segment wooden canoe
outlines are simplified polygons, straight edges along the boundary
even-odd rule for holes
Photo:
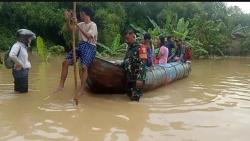
[[[125,93],[125,83],[126,81],[124,73],[122,68],[113,64],[110,60],[110,62],[96,57],[93,61],[93,62],[90,68],[89,67],[87,83],[90,90],[95,93],[107,93],[111,94],[118,93]],[[161,86],[186,77],[190,74],[191,70],[191,63],[172,62],[165,65],[156,65],[153,67],[147,69],[146,74],[146,79],[143,91],[149,91]]]

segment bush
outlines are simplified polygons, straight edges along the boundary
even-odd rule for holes
[[[4,2],[1,6],[0,16],[3,17],[0,21],[0,24],[4,26],[14,30],[15,31],[18,29],[23,28],[27,28],[31,30],[38,35],[44,37],[45,39],[49,39],[52,40],[57,43],[60,43],[62,39],[61,38],[63,37],[58,36],[61,28],[62,27],[64,18],[63,17],[63,13],[64,9],[59,7],[57,3],[53,2],[48,3],[44,2],[14,2],[12,3]]]
[[[101,8],[100,7],[97,11],[96,9],[96,16],[95,16],[99,34],[98,35],[98,41],[104,44],[105,45],[109,46],[113,43],[112,42],[118,33],[119,35],[125,23],[126,14],[125,11],[121,5],[117,4],[112,4],[108,3],[110,4],[105,6],[107,7]]]
[[[49,52],[53,55],[59,55],[63,54],[65,50],[64,51],[64,47],[59,45],[54,45],[56,46],[53,46],[49,48]]]
[[[4,27],[0,26],[0,32],[1,30],[0,35],[0,51],[5,51],[7,50],[14,44],[15,40],[15,33],[14,33],[8,29]]]
[[[49,54],[48,56],[47,50],[45,46],[44,41],[42,37],[38,36],[36,40],[36,44],[37,52],[39,56],[42,60],[42,61],[46,62],[48,58]]]
[[[244,39],[244,40],[241,44],[241,54],[244,55],[249,55],[250,53],[250,36],[248,36],[248,37]]]
[[[4,63],[3,62],[2,59],[3,61],[2,56],[0,53],[0,65]]]

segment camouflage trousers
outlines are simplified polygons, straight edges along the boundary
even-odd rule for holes
[[[131,100],[135,101],[139,101],[139,100],[142,95],[142,91],[143,87],[141,88],[137,88],[136,85],[136,81],[138,80],[144,82],[145,80],[146,75],[145,70],[145,66],[144,62],[140,60],[137,58],[133,58],[131,59],[126,61],[125,59],[124,68],[125,72],[127,81],[127,87],[126,85],[127,90],[127,94],[130,98]]]
[[[139,101],[140,97],[142,96],[142,92],[143,88],[137,88],[136,85],[136,81],[128,81],[127,84],[127,92],[128,98],[129,96],[131,100],[134,101]]]

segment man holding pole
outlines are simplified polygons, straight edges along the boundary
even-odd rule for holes
[[[77,60],[79,57],[80,61],[80,65],[82,70],[80,74],[81,82],[81,86],[79,91],[75,97],[74,99],[77,103],[79,96],[85,93],[85,82],[88,76],[88,68],[92,62],[95,57],[96,53],[96,46],[98,31],[97,33],[97,28],[96,24],[92,21],[91,22],[91,17],[93,17],[94,13],[94,11],[88,7],[82,7],[80,11],[80,18],[82,22],[78,23],[76,23],[76,19],[72,17],[72,11],[65,11],[64,14],[67,24],[69,31],[73,31],[75,24],[76,26],[76,33],[78,33],[78,40],[79,40],[77,49],[76,50],[76,56]],[[68,67],[73,64],[73,58],[74,58],[73,54],[73,50],[71,50],[71,51],[67,53],[65,59],[62,64],[61,78],[60,81],[58,88],[56,92],[61,90],[64,88],[64,84],[67,77],[68,71]]]

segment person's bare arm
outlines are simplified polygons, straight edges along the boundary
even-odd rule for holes
[[[70,22],[70,20],[67,20],[66,22],[67,26],[67,30],[71,32],[73,31],[73,27]]]
[[[11,48],[10,54],[9,52],[9,56],[15,63],[15,67],[18,71],[19,70],[23,67],[23,63],[22,62],[18,57],[17,54],[18,56],[18,52],[20,52],[21,47],[16,45],[12,45],[14,46]]]
[[[64,12],[64,16],[66,23],[68,31],[72,32],[73,30],[73,24],[72,26],[71,21],[73,17],[72,11],[65,10],[67,11]],[[73,18],[73,20],[74,20],[74,19]]]
[[[172,59],[175,55],[176,54],[172,54],[169,58],[168,56],[168,61]]]

